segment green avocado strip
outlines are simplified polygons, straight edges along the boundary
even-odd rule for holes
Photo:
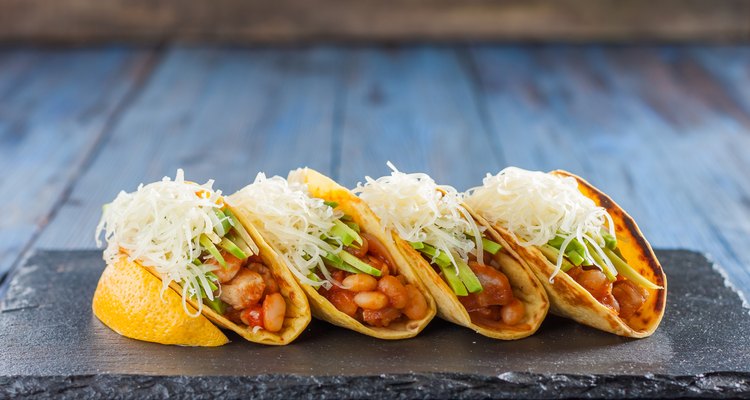
[[[360,271],[344,263],[344,262],[339,255],[329,252],[328,252],[323,256],[322,256],[324,263],[334,268],[353,273],[360,273]]]
[[[478,278],[470,268],[467,263],[462,260],[454,255],[458,268],[458,276],[462,282],[465,286],[469,293],[474,293],[481,292],[483,288]]]
[[[226,262],[215,245],[211,241],[206,235],[201,235],[199,241],[202,246],[216,259],[223,268],[227,268]]]
[[[220,226],[215,226],[215,232],[220,236],[225,236],[230,230],[232,226],[231,222],[227,216],[222,210],[218,209],[214,209],[214,212],[220,222]]]
[[[438,265],[443,274],[446,281],[453,291],[457,296],[467,296],[468,294],[467,290],[464,284],[456,273],[455,268],[450,264],[446,266]]]
[[[498,243],[493,241],[485,237],[482,237],[482,243],[484,251],[486,251],[493,255],[494,255],[503,247]]]
[[[662,287],[653,283],[640,274],[632,267],[615,254],[612,250],[605,248],[604,251],[605,255],[610,259],[617,270],[625,277],[642,287],[652,290],[662,289]]]
[[[353,230],[358,233],[362,232],[358,224],[352,221],[341,221],[346,225]]]
[[[414,249],[419,250],[424,248],[424,243],[422,242],[409,242],[410,246]]]
[[[253,255],[255,253],[250,249],[256,248],[254,240],[252,238],[245,228],[242,225],[239,220],[231,211],[227,209],[225,213],[231,222],[233,229],[238,235],[247,245],[249,252],[247,252],[247,256]]]
[[[247,258],[253,253],[249,246],[245,242],[235,231],[231,231],[226,237],[244,252]]]
[[[333,227],[330,232],[330,236],[339,238],[345,246],[349,246],[356,241],[359,245],[363,245],[363,241],[357,232],[348,226],[340,220],[336,220]]]
[[[556,264],[559,253],[559,250],[550,245],[546,245],[538,246],[538,248],[542,253],[551,263]],[[565,258],[563,258],[561,268],[562,272],[567,272],[575,266]]]
[[[569,249],[571,250],[566,251],[565,255],[569,260],[572,263],[576,266],[580,266],[585,260],[584,257],[573,249]]]
[[[351,266],[364,273],[378,277],[381,276],[381,271],[362,261],[360,259],[345,251],[341,251],[338,255],[345,263]]]
[[[426,243],[423,243],[423,248],[419,249],[419,251],[429,256],[430,256],[430,262],[433,262],[441,266],[451,266],[452,264],[448,255],[444,252],[440,251],[436,248]],[[435,256],[439,253],[439,254],[436,258]]]
[[[219,246],[231,254],[238,259],[243,260],[250,257],[244,253],[238,246],[227,237],[223,237],[219,244]]]
[[[214,298],[214,300],[211,300],[206,297],[203,298],[203,303],[207,305],[212,309],[218,313],[222,315],[225,313],[227,305],[221,300],[217,297]]]
[[[617,246],[617,239],[613,236],[606,232],[602,232],[602,235],[601,235],[605,242],[605,247],[611,250],[614,250]]]
[[[604,262],[594,248],[592,244],[587,243],[588,250],[595,262],[600,266],[602,271],[606,276],[610,282],[614,282],[616,280],[616,276],[611,273]]]

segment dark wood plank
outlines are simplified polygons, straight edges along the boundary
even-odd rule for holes
[[[151,55],[150,51],[111,48],[99,50],[75,50],[64,52],[51,50],[13,49],[0,49],[0,171],[4,172],[0,184],[0,206],[4,211],[4,217],[0,221],[0,278],[18,259],[30,242],[46,224],[61,199],[84,166],[119,109],[136,89],[146,70]]]
[[[180,47],[169,51],[144,92],[124,114],[93,163],[76,185],[70,198],[41,237],[38,246],[49,248],[76,248],[93,246],[94,229],[98,221],[102,204],[111,201],[120,190],[133,191],[139,183],[158,180],[166,175],[173,176],[178,168],[184,168],[188,179],[202,182],[214,177],[217,187],[229,194],[251,182],[258,171],[285,175],[290,169],[305,165],[330,173],[331,168],[332,126],[337,83],[343,54],[337,49],[317,48],[308,50],[214,49]]]
[[[106,1],[86,0],[0,0],[0,40],[16,40],[81,42],[134,40],[154,42],[175,39],[246,42],[245,43],[325,40],[465,40],[470,39],[501,40],[642,40],[749,39],[750,3],[744,0],[631,0],[503,0],[404,0],[396,1],[364,0],[356,1],[334,0],[215,0],[209,4],[196,0],[154,0],[135,4],[127,0]]]
[[[720,85],[681,49],[632,48],[544,47],[532,50],[514,48],[479,48],[473,53],[493,124],[499,135],[502,153],[509,163],[535,169],[563,168],[579,173],[610,194],[635,217],[653,246],[690,248],[708,252],[728,270],[731,281],[741,288],[750,287],[750,258],[740,251],[750,232],[750,219],[747,212],[747,179],[743,177],[750,147],[748,140],[747,108],[733,99],[726,86],[747,87],[748,79],[735,76],[729,85]]]
[[[352,51],[345,91],[345,103],[342,110],[340,163],[335,173],[342,183],[350,187],[363,180],[366,174],[375,178],[391,173],[385,164],[389,159],[403,172],[427,172],[440,183],[454,185],[461,190],[485,171],[497,169],[500,162],[489,144],[489,137],[467,68],[453,48],[407,47],[388,51],[373,49]]]

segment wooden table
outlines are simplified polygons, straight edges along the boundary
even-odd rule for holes
[[[257,171],[284,175],[289,169],[307,165],[328,174],[350,187],[365,177],[389,173],[384,163],[389,159],[404,171],[427,171],[439,182],[465,189],[480,183],[483,175],[509,165],[545,170],[561,168],[580,174],[610,194],[633,215],[654,247],[705,250],[727,271],[729,280],[747,292],[750,278],[750,176],[750,46],[618,47],[580,46],[459,46],[247,48],[168,45],[160,48],[98,47],[65,50],[9,47],[0,49],[0,210],[0,275],[5,275],[37,249],[92,249],[101,207],[119,192],[185,169],[188,179],[201,182],[213,177],[226,194],[252,181]]]

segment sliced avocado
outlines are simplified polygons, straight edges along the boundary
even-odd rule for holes
[[[208,306],[219,314],[222,315],[226,312],[227,306],[227,304],[225,303],[217,297],[216,297],[212,300],[211,300],[206,297],[203,298],[203,303]]]
[[[615,254],[612,250],[605,248],[604,251],[605,255],[610,259],[615,267],[624,277],[645,288],[651,290],[662,289],[662,287],[653,283],[639,273],[632,267]]]
[[[227,216],[222,210],[218,209],[214,209],[214,212],[220,222],[220,224],[214,227],[215,232],[220,236],[225,236],[229,232],[232,227],[230,220]]]
[[[616,237],[613,236],[608,233],[604,232],[602,232],[602,239],[603,237],[605,243],[605,247],[611,250],[614,250],[617,246],[617,241]]]
[[[258,251],[254,241],[250,235],[247,231],[242,225],[237,217],[228,209],[226,209],[225,213],[231,222],[233,227],[233,231],[237,233],[240,238],[244,241],[250,251],[245,253],[249,256],[254,254]]]
[[[353,230],[360,234],[361,230],[358,224],[352,221],[341,221],[343,222],[349,227]]]
[[[459,258],[454,254],[454,258],[456,261],[458,268],[458,276],[462,282],[465,286],[469,293],[474,293],[481,292],[483,289],[480,282],[475,274],[465,262]]]
[[[355,273],[359,273],[362,272],[348,265],[343,261],[339,255],[329,252],[325,254],[327,255],[322,256],[324,263],[329,266],[338,269],[348,272]]]
[[[234,230],[229,233],[226,237],[227,238],[231,241],[244,252],[247,257],[253,253],[249,246],[242,239]]]
[[[564,238],[561,236],[555,236],[555,237],[547,242],[547,244],[559,250],[561,246],[564,241]]]
[[[551,263],[556,264],[559,253],[559,250],[549,245],[544,245],[537,247],[542,253]],[[565,258],[563,258],[561,268],[562,272],[567,272],[575,266]]]
[[[426,243],[423,243],[423,248],[419,250],[424,254],[428,255],[430,257],[430,261],[441,266],[448,266],[452,265],[450,259],[446,253],[441,251],[434,247]]]
[[[413,249],[420,250],[424,248],[424,243],[422,242],[409,242],[410,245]]]
[[[381,276],[381,271],[362,261],[360,259],[345,251],[341,251],[338,255],[347,264],[351,266],[364,273],[378,277]]]
[[[354,242],[358,243],[359,245],[363,245],[363,241],[357,232],[339,220],[336,220],[333,227],[330,232],[331,236],[339,238],[345,246],[350,246]]]
[[[587,243],[588,250],[591,256],[594,260],[596,264],[600,266],[602,271],[611,283],[616,280],[616,277],[607,267],[605,263],[596,251],[591,244]]]
[[[573,238],[567,245],[565,250],[566,254],[571,250],[575,250],[579,255],[584,255],[585,253],[584,247],[577,238]],[[565,238],[561,236],[557,236],[551,240],[547,242],[547,244],[559,250],[560,250],[562,245],[565,240]]]
[[[218,289],[218,287],[215,282],[218,282],[218,277],[212,272],[207,272],[206,275],[209,285],[213,291],[219,290]]]
[[[584,261],[585,260],[583,256],[574,250],[572,249],[568,251],[566,251],[565,255],[571,263],[572,263],[576,266],[580,266]]]
[[[338,203],[333,201],[324,201],[324,204],[332,208],[336,208],[338,205]]]
[[[316,275],[314,271],[311,271],[307,276],[307,278],[315,282],[322,282],[320,278]]]
[[[204,234],[202,234],[199,240],[200,244],[212,255],[223,268],[227,268],[226,262],[220,253],[220,252],[211,240]]]
[[[467,296],[468,294],[466,287],[457,274],[454,267],[450,264],[446,266],[438,265],[441,271],[445,280],[457,296]]]
[[[245,252],[227,237],[224,237],[219,244],[219,246],[234,256],[241,260],[243,260],[249,257]]]
[[[493,255],[495,255],[502,247],[500,244],[484,237],[482,237],[482,243],[484,251],[486,251]]]

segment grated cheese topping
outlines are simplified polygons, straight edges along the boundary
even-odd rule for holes
[[[213,190],[213,179],[202,185],[184,180],[184,171],[178,168],[175,180],[165,177],[161,181],[139,186],[135,192],[128,193],[121,191],[112,202],[104,206],[103,213],[95,233],[97,248],[102,246],[101,235],[108,244],[103,253],[104,260],[111,263],[124,252],[130,260],[155,269],[162,278],[162,297],[172,280],[182,286],[182,304],[186,313],[195,317],[201,313],[203,305],[201,290],[213,301],[213,293],[207,275],[215,266],[193,264],[193,260],[198,259],[203,250],[199,242],[200,236],[205,233],[214,243],[221,240],[214,231],[215,224],[220,224],[214,210],[223,207],[221,192]],[[198,301],[197,313],[191,313],[186,300],[192,297]]]
[[[577,181],[571,177],[561,177],[537,171],[531,171],[509,166],[495,175],[488,174],[483,180],[483,185],[467,191],[466,203],[490,222],[505,227],[524,246],[542,246],[557,236],[565,238],[560,249],[555,271],[550,278],[550,282],[560,270],[565,249],[572,240],[577,239],[581,244],[590,243],[606,265],[598,265],[586,248],[586,259],[601,268],[607,268],[613,275],[617,275],[617,271],[601,250],[604,242],[600,232],[606,226],[613,237],[615,234],[613,221],[606,209],[597,205],[579,191]]]
[[[321,199],[310,196],[307,185],[296,180],[292,171],[289,181],[277,175],[268,179],[264,173],[259,173],[252,184],[245,187],[228,199],[233,206],[241,207],[249,212],[251,222],[260,232],[264,239],[277,248],[289,268],[301,282],[314,286],[323,286],[329,288],[333,279],[321,258],[329,252],[337,253],[343,249],[340,239],[329,234],[336,220],[343,216],[342,212],[336,211]],[[317,267],[328,280],[320,281],[309,278]],[[339,246],[330,245],[325,239],[334,240]]]
[[[378,216],[385,227],[394,230],[401,238],[410,242],[423,242],[433,246],[450,257],[452,264],[457,267],[454,257],[456,255],[466,262],[470,253],[474,253],[480,263],[484,263],[480,228],[462,205],[462,196],[455,188],[445,185],[438,185],[429,175],[422,173],[402,173],[389,161],[388,166],[392,171],[390,176],[384,176],[375,180],[368,176],[364,184],[359,183],[354,190],[370,207]]]

